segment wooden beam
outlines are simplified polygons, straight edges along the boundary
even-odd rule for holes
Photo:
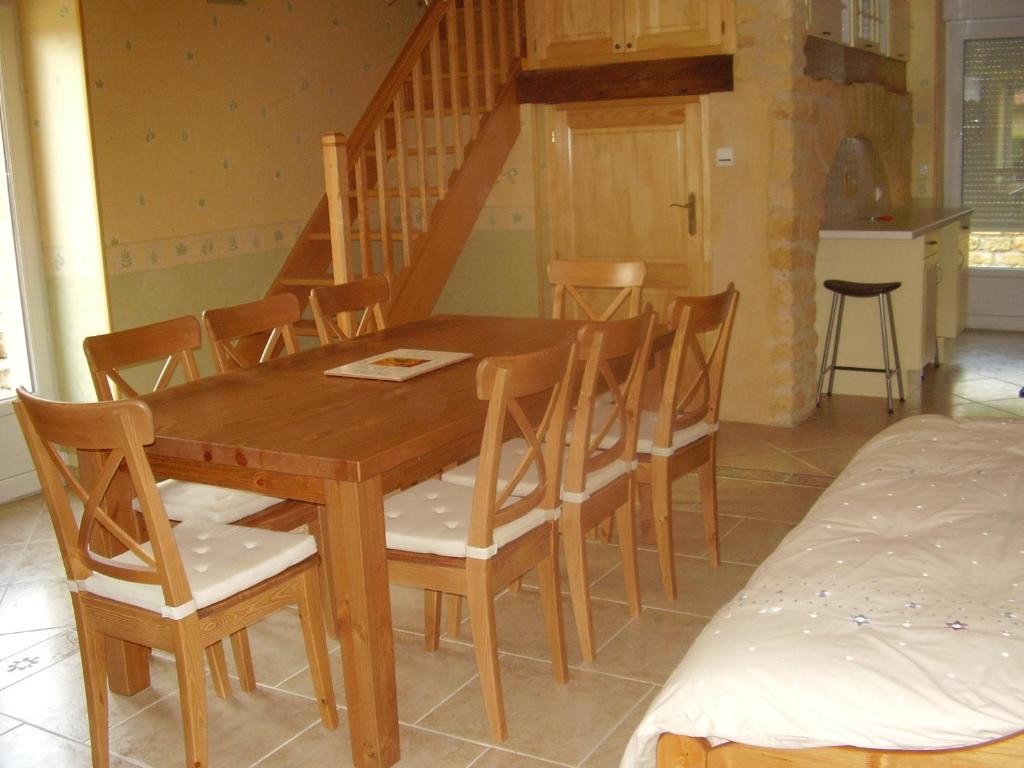
[[[828,80],[841,84],[860,83],[879,83],[892,92],[906,93],[906,63],[901,61],[814,36],[808,35],[804,47],[806,61],[804,73],[813,79]]]
[[[583,67],[529,70],[519,73],[517,88],[520,103],[558,103],[705,94],[713,92],[733,90],[732,55],[716,55],[699,57],[638,61]]]

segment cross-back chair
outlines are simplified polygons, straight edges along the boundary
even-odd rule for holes
[[[634,616],[641,612],[632,513],[635,495],[632,480],[636,446],[637,419],[650,356],[655,318],[650,307],[632,319],[585,324],[577,334],[580,373],[560,490],[561,514],[559,524],[565,554],[574,614],[584,659],[591,661],[595,659],[585,540],[587,533],[608,520],[615,520],[630,614]],[[504,479],[510,479],[525,449],[521,441],[509,440],[502,447],[500,470]],[[441,474],[443,481],[469,486],[478,472],[478,459],[473,459]],[[519,481],[516,494],[529,493],[537,477],[529,473]],[[458,604],[449,604],[449,618],[458,614]]]
[[[385,311],[390,298],[390,284],[386,276],[372,276],[366,278],[336,285],[318,287],[311,290],[310,301],[314,319],[321,344],[326,344],[336,340],[345,340],[387,328]],[[361,316],[355,316],[361,311]]]
[[[106,643],[108,637],[175,654],[184,734],[186,766],[208,766],[207,719],[202,652],[287,604],[297,604],[322,723],[333,730],[338,722],[321,614],[318,580],[319,560],[313,539],[309,535],[272,532],[191,519],[172,529],[143,448],[155,439],[151,411],[139,400],[76,404],[47,401],[19,389],[15,409],[46,498],[71,590],[85,683],[93,766],[103,768],[109,764]],[[108,513],[112,483],[121,483],[126,474],[138,499],[148,542]],[[60,454],[69,448],[96,470],[85,486]],[[114,556],[100,555],[93,542],[101,540],[115,543],[122,552]],[[80,522],[72,511],[72,497],[84,505]]]
[[[709,296],[674,298],[669,307],[669,326],[674,329],[658,410],[642,412],[638,437],[638,467],[635,475],[638,483],[649,487],[664,593],[671,600],[676,594],[672,532],[672,481],[682,475],[694,471],[698,471],[706,545],[710,563],[715,568],[720,563],[716,483],[716,436],[719,424],[719,406],[727,354],[740,293],[730,284],[723,292]]]
[[[201,328],[195,316],[183,316],[134,328],[88,337],[82,343],[98,399],[108,401],[121,397],[139,397],[141,393],[126,380],[124,371],[145,363],[164,360],[152,391],[165,389],[173,384],[175,373],[180,372],[184,382],[197,381],[200,377],[194,354],[201,345]],[[230,523],[279,531],[287,531],[307,524],[319,543],[319,532],[316,507],[307,503],[288,500],[252,492],[166,478],[157,484],[168,518],[176,522],[197,518],[225,524]],[[244,632],[235,643],[236,664],[243,689],[252,690],[256,684]],[[227,696],[230,686],[219,647],[211,651],[211,666],[218,695]]]
[[[221,373],[236,369],[250,367],[267,361],[282,354],[293,354],[298,348],[294,325],[300,320],[301,310],[297,297],[290,293],[270,295],[263,299],[232,306],[204,310],[203,318],[212,347],[216,370]],[[258,349],[258,354],[247,351],[247,341],[264,335],[266,339]]]
[[[642,291],[647,272],[646,264],[641,261],[617,261],[557,259],[548,264],[548,277],[554,288],[552,315],[556,319],[569,316],[570,307],[575,305],[583,319],[598,321],[610,320],[625,306],[627,318],[635,316],[641,311]],[[601,310],[599,296],[610,297],[610,302]],[[592,292],[598,288],[600,292],[596,297]]]
[[[436,649],[442,592],[466,597],[481,685],[492,736],[498,743],[508,737],[499,667],[493,596],[511,581],[537,566],[547,636],[556,682],[568,680],[560,599],[556,516],[566,421],[576,359],[576,345],[569,343],[536,353],[484,359],[477,368],[476,396],[489,404],[475,475],[469,485],[452,484],[438,479],[427,480],[384,500],[390,578],[395,583],[426,589],[425,602],[430,621],[427,646]],[[506,473],[502,465],[502,446],[510,438],[524,447]],[[547,400],[542,414],[536,407],[538,397]],[[528,488],[521,488],[523,478],[530,478]]]

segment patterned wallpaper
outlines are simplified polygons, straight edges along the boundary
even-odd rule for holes
[[[327,131],[350,131],[421,14],[413,0],[400,0],[392,5],[364,0],[251,0],[245,5],[210,4],[203,0],[156,2],[149,0],[87,0],[82,4],[88,86],[105,259],[109,276],[290,247],[323,190],[320,135]]]

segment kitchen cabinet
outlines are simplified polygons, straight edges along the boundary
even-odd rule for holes
[[[909,61],[910,55],[910,0],[889,0],[889,39],[886,53],[889,57],[904,61]]]
[[[844,15],[849,11],[845,0],[807,0],[807,31],[809,35],[820,37],[838,43],[844,43],[843,24]]]
[[[874,53],[885,55],[888,38],[888,25],[889,19],[886,0],[851,0],[851,42],[854,47],[862,48]]]
[[[528,67],[560,67],[606,63],[626,60],[684,56],[721,50],[724,42],[731,37],[733,0],[526,0],[526,17],[528,40]]]
[[[816,329],[818,336],[818,362],[822,351],[832,295],[821,284],[828,278],[872,283],[898,281],[902,285],[892,295],[898,345],[905,386],[912,386],[930,364],[938,363],[938,338],[951,327],[943,324],[951,306],[959,307],[959,273],[949,269],[950,262],[956,266],[955,245],[959,240],[960,225],[969,212],[959,209],[909,209],[874,218],[870,216],[826,222],[821,231],[815,269],[816,287]],[[882,367],[882,344],[877,299],[847,299],[837,362],[841,365],[875,368]],[[870,372],[838,371],[833,392],[885,397],[884,376]],[[966,318],[966,312],[957,315],[955,337]]]
[[[940,277],[938,289],[937,333],[939,337],[953,339],[965,329],[967,320],[968,263],[970,228],[969,217],[965,217],[944,227],[938,232]]]

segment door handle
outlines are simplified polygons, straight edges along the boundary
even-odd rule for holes
[[[695,194],[691,192],[688,196],[686,204],[678,203],[671,203],[669,207],[675,207],[687,209],[688,221],[688,231],[690,235],[696,235],[696,199]]]

